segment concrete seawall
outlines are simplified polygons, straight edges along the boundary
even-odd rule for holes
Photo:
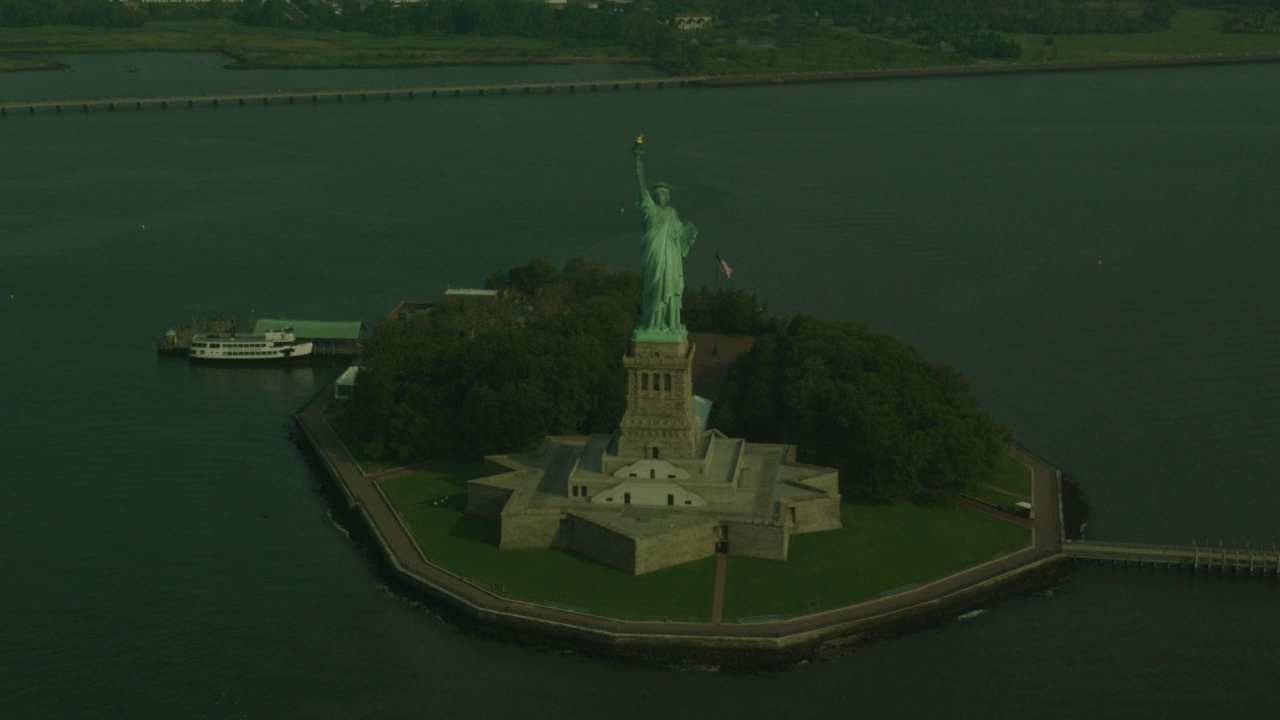
[[[1067,564],[1052,527],[1037,528],[1032,547],[920,587],[864,603],[795,618],[767,622],[729,624],[627,621],[503,598],[427,561],[397,513],[374,481],[363,473],[323,417],[333,392],[327,387],[294,418],[326,473],[367,528],[388,568],[402,584],[473,623],[478,632],[508,639],[568,647],[612,658],[679,664],[710,664],[739,668],[757,668],[789,664],[876,637],[892,635],[952,619],[965,610],[1006,592],[1034,590],[1052,583]],[[1037,478],[1050,484],[1045,492],[1056,492],[1056,472],[1044,465]]]

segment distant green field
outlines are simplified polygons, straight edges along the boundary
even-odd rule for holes
[[[1280,53],[1280,33],[1260,34],[1222,34],[1222,14],[1218,10],[1180,9],[1174,17],[1169,30],[1157,33],[1053,36],[1055,49],[1053,62],[1107,62],[1157,59],[1173,57],[1190,58],[1229,55]],[[1024,60],[1034,60],[1041,57],[1045,36],[1018,36],[1024,47]]]
[[[865,601],[903,585],[927,583],[1026,546],[1031,539],[1028,530],[952,504],[924,501],[893,504],[846,502],[841,511],[845,529],[792,537],[789,561],[773,561],[729,556],[724,620],[733,621],[754,616],[786,616]],[[498,550],[498,524],[465,515],[466,480],[482,473],[478,463],[450,465],[383,482],[382,487],[430,561],[506,597],[627,619],[710,620],[715,571],[714,557],[635,577],[565,550]]]
[[[842,30],[810,28],[796,45],[784,47],[755,47],[736,44],[737,34],[727,30],[717,41],[708,45],[704,52],[704,73],[712,75],[770,74],[881,69],[896,69],[957,66],[962,62],[953,55],[930,52],[924,48],[907,42]]]
[[[0,28],[0,52],[13,62],[27,61],[27,53],[54,54],[159,51],[196,52],[224,52],[244,63],[296,68],[355,67],[382,67],[445,63],[498,63],[543,62],[560,58],[627,58],[627,53],[618,47],[583,45],[567,48],[555,42],[514,37],[410,35],[386,38],[357,32],[329,32],[237,26],[232,20],[153,21],[142,28],[119,28],[67,27]]]
[[[244,65],[303,68],[408,66],[432,64],[511,64],[602,60],[651,62],[621,46],[586,42],[469,35],[408,35],[385,37],[356,32],[334,32],[239,26],[229,19],[176,21],[154,20],[142,28],[47,27],[0,28],[0,69],[35,67],[49,54],[156,51],[225,52]],[[964,60],[951,53],[931,51],[900,39],[811,24],[792,28],[789,42],[776,43],[776,32],[769,22],[750,27],[713,29],[698,36],[703,62],[701,73],[716,75],[771,74],[999,65],[1008,61]],[[1015,35],[1024,47],[1021,62],[1108,62],[1266,54],[1280,54],[1280,33],[1224,34],[1222,11],[1183,8],[1174,17],[1170,30],[1152,33],[1053,36],[1050,48],[1044,35]]]

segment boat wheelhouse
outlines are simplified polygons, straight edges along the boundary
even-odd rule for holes
[[[304,359],[312,354],[313,342],[301,341],[296,338],[291,327],[255,335],[240,335],[233,333],[200,334],[193,337],[188,354],[190,359],[197,361],[249,364],[263,362],[273,363]]]

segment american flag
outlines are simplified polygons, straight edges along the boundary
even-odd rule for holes
[[[722,272],[727,279],[731,278],[733,268],[723,259],[717,253],[716,258],[719,271]]]

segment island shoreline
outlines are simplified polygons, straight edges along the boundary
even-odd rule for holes
[[[740,671],[765,670],[834,657],[866,644],[948,622],[969,611],[990,606],[1001,597],[1039,592],[1058,584],[1070,565],[1059,538],[1048,546],[1032,546],[905,593],[800,617],[770,622],[726,624],[630,621],[576,612],[504,598],[428,562],[377,484],[362,472],[323,416],[334,394],[329,385],[295,415],[301,448],[315,459],[319,476],[328,478],[341,496],[334,498],[370,541],[367,547],[400,592],[424,600],[472,634],[503,641],[583,654],[605,660],[680,667],[710,667]],[[1043,465],[1056,479],[1054,491],[1060,493],[1061,472]]]
[[[1096,62],[1048,62],[955,67],[933,67],[894,69],[714,76],[691,84],[697,86],[720,87],[801,83],[846,82],[1041,73],[1106,71],[1117,70],[1275,63],[1280,61],[1280,53],[1211,56],[1207,57],[1180,57],[1150,58]]]
[[[708,75],[674,73],[648,58],[597,56],[478,60],[421,59],[395,63],[343,63],[335,65],[300,65],[251,61],[227,54],[232,60],[223,69],[241,72],[259,70],[382,70],[419,68],[468,67],[504,67],[607,64],[630,65],[649,65],[664,72],[672,80],[699,78],[691,86],[716,87],[834,82],[854,82],[884,80],[1068,72],[1075,72],[1274,63],[1280,62],[1280,53],[1251,53],[1208,56],[1174,56],[1135,58],[1121,60],[1068,62],[1052,61],[955,66],[770,73]],[[14,67],[0,67],[0,73],[64,70],[69,67],[60,61],[46,61],[37,65]],[[206,50],[140,50],[98,51],[82,54],[169,53],[213,53],[228,54],[224,50],[212,48]],[[83,53],[53,53],[64,55],[74,55]]]

